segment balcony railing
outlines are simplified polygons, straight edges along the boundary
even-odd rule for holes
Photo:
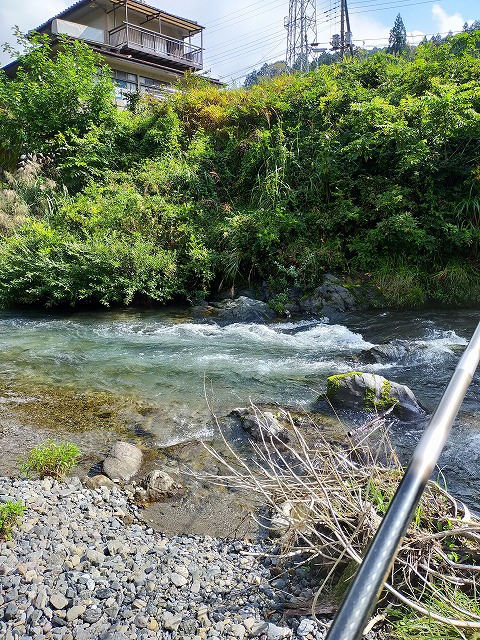
[[[114,29],[109,32],[109,44],[116,48],[132,49],[160,58],[171,61],[182,67],[199,69],[203,66],[202,53],[202,49],[182,40],[178,40],[138,26],[127,23],[124,24]]]

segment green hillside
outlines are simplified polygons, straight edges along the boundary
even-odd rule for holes
[[[480,245],[480,35],[479,31],[450,37],[442,44],[426,43],[404,57],[379,53],[366,59],[322,66],[307,75],[284,75],[247,89],[218,89],[196,78],[187,78],[181,91],[163,101],[132,99],[132,111],[116,112],[111,104],[111,82],[106,73],[95,74],[96,56],[80,43],[65,43],[63,53],[52,61],[45,42],[42,48],[33,46],[22,62],[22,69],[13,82],[0,75],[0,159],[5,170],[0,198],[0,304],[105,305],[193,300],[225,286],[267,283],[272,295],[285,294],[294,286],[308,292],[318,284],[326,270],[375,283],[391,305],[417,305],[427,301],[460,305],[480,302],[478,250]],[[45,154],[44,166],[28,165],[25,171],[11,173],[20,155]]]

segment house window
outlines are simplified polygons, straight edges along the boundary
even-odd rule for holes
[[[116,98],[120,99],[124,99],[125,94],[130,93],[136,92],[138,90],[137,75],[117,70],[114,70],[114,82],[116,86]]]
[[[148,77],[139,76],[140,86],[140,91],[154,96],[161,96],[162,90],[167,86],[167,83]]]

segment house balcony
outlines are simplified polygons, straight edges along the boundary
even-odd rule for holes
[[[109,45],[119,50],[123,53],[135,55],[158,62],[161,60],[168,63],[175,68],[182,71],[203,69],[203,51],[201,47],[195,46],[183,40],[178,40],[150,30],[128,23],[124,24],[109,31]]]

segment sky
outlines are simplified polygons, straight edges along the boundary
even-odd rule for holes
[[[197,0],[147,0],[147,4],[157,7],[167,12],[194,20],[204,27],[204,73],[231,85],[242,84],[245,76],[254,69],[259,69],[263,64],[285,59],[287,31],[284,26],[284,19],[288,16],[289,0],[232,0],[228,2]],[[368,47],[387,45],[389,33],[395,21],[397,14],[401,14],[410,42],[417,43],[424,35],[445,34],[461,30],[464,23],[480,18],[480,6],[477,0],[347,0],[354,43]],[[25,32],[36,27],[73,4],[74,0],[0,0],[0,43],[8,42],[15,43],[11,29],[16,25]],[[332,35],[339,32],[339,0],[316,0],[317,24],[317,41],[320,47],[328,47]],[[0,67],[10,61],[9,56],[0,50]]]

